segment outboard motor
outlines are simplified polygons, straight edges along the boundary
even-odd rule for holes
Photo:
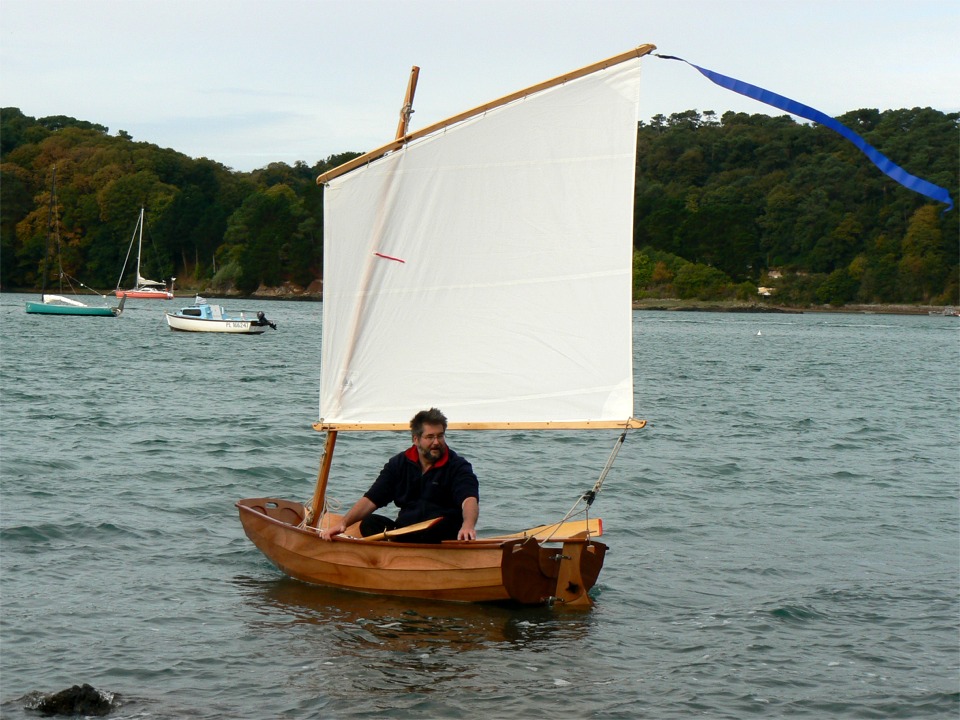
[[[257,324],[260,326],[269,325],[272,329],[276,330],[276,324],[268,320],[265,315],[263,311],[258,311],[257,316]]]

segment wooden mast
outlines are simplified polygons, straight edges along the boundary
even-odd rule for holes
[[[327,436],[314,494],[311,504],[311,526],[320,529],[321,515],[325,502],[325,497],[334,450],[338,433],[338,428],[334,426],[326,426]],[[418,66],[413,66],[411,71],[396,133],[397,140],[401,140],[407,133],[410,118],[413,112],[412,106],[420,69]],[[323,423],[315,423],[315,428]]]
[[[407,133],[410,118],[413,113],[412,105],[416,89],[417,82],[420,69],[418,66],[413,66],[411,72],[403,105],[400,112],[400,118],[396,133],[396,140],[402,140]]]
[[[322,184],[398,149],[407,143],[474,116],[534,93],[593,73],[598,71],[648,54],[655,50],[657,46],[650,44],[645,44],[624,53],[515,92],[414,132],[398,137],[393,141],[318,176],[317,183]]]
[[[324,507],[325,497],[336,439],[338,434],[336,429],[327,430],[327,435],[322,459],[318,475],[317,483],[311,505],[310,526],[320,529],[321,513]]]

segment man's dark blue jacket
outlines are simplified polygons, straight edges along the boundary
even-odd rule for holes
[[[443,524],[454,539],[462,524],[462,503],[469,497],[479,498],[479,483],[470,463],[448,447],[445,454],[426,473],[422,473],[416,446],[412,445],[409,449],[390,458],[365,496],[380,509],[393,501],[400,509],[397,518],[397,528],[441,516],[445,518]]]

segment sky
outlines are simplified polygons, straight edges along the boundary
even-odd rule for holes
[[[784,95],[834,116],[861,108],[889,109],[931,107],[946,112],[960,111],[960,0],[0,0],[0,106],[17,108],[30,117],[65,115],[129,133],[135,139],[215,161],[242,172],[277,162],[313,164],[335,153],[368,151],[393,140],[411,66],[420,66],[411,131],[536,83],[651,42],[664,53]],[[779,111],[716,86],[686,64],[648,57],[643,60],[640,120],[692,110],[784,114]]]

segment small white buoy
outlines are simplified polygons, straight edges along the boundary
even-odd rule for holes
[[[762,332],[758,330],[757,334],[755,335],[758,336],[762,336]]]

